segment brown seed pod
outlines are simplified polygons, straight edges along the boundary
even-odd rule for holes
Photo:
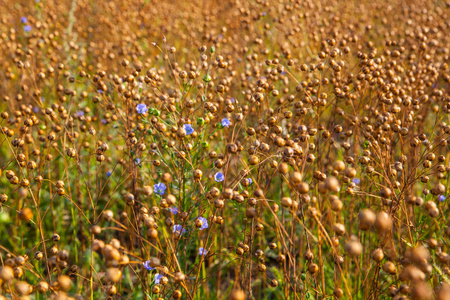
[[[281,200],[281,204],[283,207],[290,208],[292,205],[292,199],[289,197],[283,197]]]
[[[375,249],[372,253],[372,259],[377,262],[381,262],[383,260],[384,256],[383,250],[380,248]]]
[[[382,211],[377,214],[375,223],[374,224],[375,227],[379,233],[383,233],[391,229],[392,227],[392,220],[388,213],[384,212],[386,211]]]
[[[376,216],[374,212],[371,209],[367,208],[359,212],[358,216],[359,222],[359,228],[364,231],[369,230],[371,226],[373,226],[374,225],[376,220]]]
[[[336,193],[339,192],[340,188],[338,179],[336,177],[330,176],[325,180],[325,185],[328,190]]]
[[[389,274],[393,275],[397,273],[397,270],[394,263],[390,261],[386,261],[388,262],[384,263],[382,267],[383,271]]]
[[[72,285],[72,281],[69,276],[64,275],[60,275],[62,276],[58,277],[58,281],[60,289],[65,292],[69,291]]]
[[[244,291],[240,290],[232,290],[228,298],[230,300],[244,300],[246,299],[246,295]]]
[[[33,289],[33,288],[31,285],[24,281],[17,281],[14,286],[17,293],[22,296],[26,296],[32,293]]]
[[[362,254],[363,248],[362,244],[357,240],[351,240],[345,244],[344,249],[350,256],[358,256]]]
[[[122,276],[122,272],[119,269],[115,268],[110,268],[106,271],[105,275],[105,279],[109,282],[115,283],[119,282]]]
[[[31,209],[26,207],[27,208],[24,208],[20,211],[19,212],[18,217],[19,215],[19,219],[25,222],[26,222],[30,221],[33,217],[33,213]]]
[[[0,269],[0,279],[4,281],[4,282],[11,283],[14,278],[14,269],[9,266],[5,266],[1,268]]]
[[[39,293],[47,293],[47,292],[49,289],[49,285],[48,283],[44,281],[41,281],[37,284],[36,289]]]

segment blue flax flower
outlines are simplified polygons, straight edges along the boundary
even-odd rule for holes
[[[220,172],[217,172],[214,177],[215,181],[218,182],[222,182],[224,179],[224,174]]]

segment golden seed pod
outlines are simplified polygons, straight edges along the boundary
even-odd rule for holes
[[[379,263],[380,262],[383,260],[384,256],[383,250],[380,248],[375,249],[372,253],[372,259],[377,262]]]
[[[155,294],[159,294],[161,289],[160,290],[160,286],[158,285],[154,285],[152,288],[152,293]]]
[[[173,294],[172,295],[173,298],[176,299],[180,299],[182,296],[182,294],[180,290],[174,290]]]
[[[76,156],[76,150],[72,148],[70,148],[66,150],[67,157],[68,156],[72,158]]]
[[[63,275],[58,278],[59,288],[65,292],[69,291],[72,285],[72,281],[69,276]]]
[[[309,190],[309,186],[306,182],[303,182],[299,183],[296,187],[301,194],[307,194]]]
[[[344,249],[350,256],[358,256],[362,254],[363,248],[362,244],[360,242],[356,240],[351,240],[345,244]]]
[[[397,271],[396,267],[394,263],[390,261],[387,261],[387,262],[383,264],[382,269],[385,272],[389,274],[393,275],[397,273]]]
[[[370,209],[366,208],[359,212],[358,216],[359,222],[359,228],[364,231],[369,230],[371,226],[373,226],[376,220],[376,216],[374,212]]]
[[[333,167],[333,169],[339,172],[341,172],[345,170],[345,163],[342,161],[335,161]]]
[[[31,294],[33,290],[33,288],[31,285],[24,281],[17,281],[14,286],[17,293],[18,293],[22,296],[26,296]]]
[[[37,284],[36,289],[39,293],[47,293],[49,289],[49,285],[48,283],[44,281],[41,281]]]
[[[109,282],[115,283],[119,282],[122,276],[122,272],[117,268],[108,268],[108,269],[105,274],[105,279]]]
[[[193,176],[195,180],[200,180],[202,178],[203,174],[203,172],[201,170],[197,169],[195,171],[194,169]]]
[[[291,184],[295,186],[301,183],[302,181],[303,176],[302,175],[300,172],[295,172],[291,174],[290,179]]]
[[[8,199],[8,196],[5,194],[1,194],[0,197],[0,203],[6,203]]]
[[[232,290],[230,294],[228,299],[231,300],[244,300],[246,299],[246,295],[244,291],[240,290]]]
[[[116,294],[117,293],[117,289],[116,286],[112,285],[109,285],[105,286],[105,291],[108,296],[112,296]]]
[[[99,225],[95,225],[91,227],[91,233],[95,235],[97,235],[101,233],[101,227]]]
[[[150,186],[144,186],[143,189],[144,194],[148,196],[151,196],[153,193],[153,188]]]
[[[312,275],[316,274],[319,270],[319,266],[318,265],[314,263],[310,263],[308,267],[308,272],[312,274]]]
[[[41,260],[44,256],[42,252],[40,251],[36,251],[38,252],[35,252],[34,256],[36,260]]]
[[[312,249],[307,249],[303,255],[304,258],[308,261],[312,261],[314,258],[314,253],[310,250]]]
[[[284,207],[289,208],[291,207],[293,202],[291,198],[289,197],[283,197],[281,200],[281,205]]]
[[[375,223],[374,224],[375,227],[379,233],[382,233],[387,231],[391,229],[392,227],[392,220],[388,213],[384,211],[382,211],[377,214]]]
[[[0,269],[0,279],[5,282],[10,283],[11,283],[14,278],[14,269],[9,266],[5,266],[1,268]]]
[[[330,176],[325,180],[325,185],[328,190],[336,193],[339,192],[340,188],[338,179],[336,177]]]
[[[170,183],[172,180],[172,175],[169,173],[163,173],[161,179],[162,181],[166,183]]]
[[[24,209],[20,210],[18,215],[20,220],[26,222],[30,221],[33,217],[33,211],[29,208],[22,208]]]
[[[174,274],[174,278],[175,282],[180,282],[185,280],[186,278],[186,276],[181,272],[177,272]]]

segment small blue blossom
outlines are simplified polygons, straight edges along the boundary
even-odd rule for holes
[[[139,114],[143,114],[147,112],[148,110],[147,106],[144,104],[138,104],[136,107],[136,109]]]
[[[251,185],[253,181],[251,180],[253,179],[249,178],[248,177],[249,185]]]
[[[232,124],[231,123],[227,118],[223,118],[221,123],[223,127],[228,127]]]
[[[22,28],[24,28],[25,32],[30,32],[32,28],[30,27],[32,26],[26,25]]]
[[[202,256],[203,254],[203,256],[207,254],[208,251],[202,247],[200,247],[199,250],[199,255]]]
[[[287,74],[286,71],[284,71],[280,73],[283,75],[286,75]]]
[[[216,182],[222,182],[224,179],[224,174],[220,172],[217,172],[214,177]]]
[[[267,12],[263,12],[263,16],[266,16],[267,14]]]
[[[102,124],[106,124],[108,122],[104,119],[102,119],[101,122]]]
[[[138,165],[141,163],[141,159],[139,158],[135,158],[135,164]]]
[[[21,21],[23,24],[27,23],[28,20],[27,19],[24,15],[22,18],[21,16]]]
[[[162,195],[164,194],[166,189],[167,189],[166,185],[163,183],[157,183],[159,184],[155,184],[153,188],[155,193],[160,194],[158,195]]]
[[[442,202],[447,198],[443,195],[440,195],[438,198],[439,201]]]
[[[108,171],[106,174],[107,177],[110,177],[112,173],[110,172],[112,171]]]
[[[202,226],[198,229],[201,230],[208,228],[209,226],[207,219],[203,217],[199,217],[198,219],[202,221]]]
[[[144,268],[150,271],[155,269],[156,268],[152,268],[150,265],[150,261],[147,261],[143,263]]]
[[[81,111],[77,111],[75,115],[78,117],[84,116],[85,115],[84,111],[80,110]]]
[[[352,182],[356,184],[360,184],[360,179],[359,178],[355,178],[351,180],[353,181]]]
[[[235,103],[236,102],[235,98],[232,98],[230,99],[232,103]]]
[[[35,106],[37,107],[33,107],[33,112],[35,112],[35,113],[39,112],[40,108],[39,110],[39,107]]]
[[[103,94],[103,91],[99,89],[96,91],[101,94]]]
[[[181,226],[183,225],[174,225],[173,228],[173,233],[179,232],[181,236],[182,235],[183,235],[186,230]]]
[[[194,128],[189,124],[184,124],[183,127],[186,132],[187,135],[189,135],[193,133],[194,132]]]
[[[169,207],[169,211],[170,210],[172,214],[176,215],[179,211],[178,208],[175,207],[171,208],[173,207]]]
[[[158,273],[156,273],[155,276],[155,284],[159,284],[160,283],[160,279],[164,276]]]

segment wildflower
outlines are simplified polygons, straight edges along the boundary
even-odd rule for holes
[[[440,195],[438,198],[439,201],[442,202],[447,198],[443,195]]]
[[[143,263],[144,268],[150,271],[155,269],[156,268],[152,268],[150,265],[150,261],[147,261]]]
[[[155,276],[155,284],[159,284],[160,283],[160,279],[164,276],[158,273],[156,273]]]
[[[251,185],[253,181],[252,180],[251,178],[248,178],[249,185]]]
[[[103,91],[99,89],[96,91],[101,94],[103,94]]]
[[[207,219],[203,217],[199,217],[198,219],[202,221],[202,226],[198,229],[201,230],[208,228],[209,226]]]
[[[171,213],[175,215],[179,212],[178,208],[174,207],[175,208],[169,207],[169,209],[171,212]]]
[[[22,18],[21,16],[21,21],[23,24],[27,23],[28,20],[27,19],[24,15]]]
[[[227,118],[223,118],[225,119],[222,119],[222,126],[224,127],[228,127],[232,124],[231,123]]]
[[[106,174],[107,177],[110,177],[111,175],[111,171],[108,171]]]
[[[135,164],[138,165],[142,162],[141,161],[140,158],[135,158]]]
[[[186,135],[189,135],[193,133],[194,132],[194,128],[189,124],[185,124],[184,123],[183,128],[186,132]]]
[[[236,102],[235,98],[232,98],[230,99],[232,103],[235,103]]]
[[[200,247],[199,250],[199,255],[202,256],[203,254],[203,256],[207,254],[208,251],[202,247]]]
[[[143,114],[147,112],[148,110],[147,106],[144,104],[138,104],[136,107],[136,109],[139,114]]]
[[[84,116],[85,115],[84,111],[80,110],[81,111],[77,111],[75,115],[78,117]]]
[[[356,184],[360,184],[360,179],[359,178],[355,178],[351,180],[353,181],[352,182]]]
[[[160,194],[158,195],[162,195],[164,194],[166,189],[167,189],[166,185],[163,183],[157,183],[159,184],[155,184],[153,188],[155,193]]]
[[[26,25],[22,28],[24,28],[25,32],[30,32],[31,31],[31,27],[32,26]]]
[[[106,124],[108,122],[104,119],[102,119],[101,122],[102,124]]]
[[[216,182],[222,182],[224,180],[224,176],[223,173],[219,172],[217,172],[214,177]]]
[[[173,228],[173,233],[179,232],[181,236],[183,233],[184,235],[185,230],[186,231],[182,226],[183,225],[174,225]]]

